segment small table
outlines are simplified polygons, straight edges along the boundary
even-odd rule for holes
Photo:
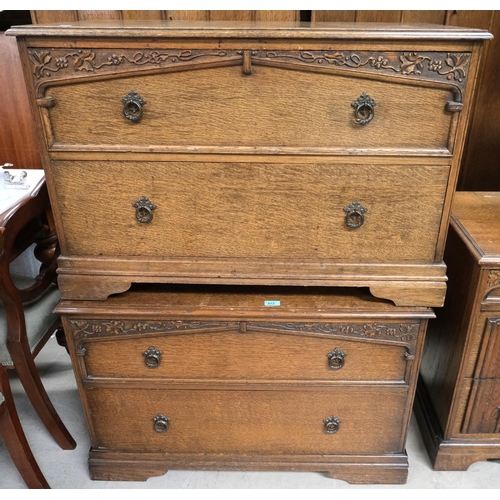
[[[430,322],[421,368],[421,376],[418,386],[415,412],[435,470],[466,470],[474,462],[489,459],[500,459],[500,192],[457,192],[453,202],[451,224],[444,258],[448,268],[449,286],[444,308],[436,310],[437,319]]]
[[[43,169],[34,169],[30,170],[24,170],[27,174],[23,187],[13,186],[6,184],[6,190],[2,193],[7,193],[8,197],[2,196],[0,199],[0,232],[4,232],[6,223],[26,200],[31,196],[38,195],[42,189],[45,190],[45,175]],[[13,256],[16,260],[11,265],[11,272],[24,276],[30,276],[38,274],[40,263],[34,256],[33,253],[23,253],[25,249],[29,246],[30,234],[30,228],[26,232],[26,241],[19,241],[15,252]],[[18,178],[23,170],[8,168],[8,172]],[[50,210],[50,204],[47,208],[48,221],[51,221]],[[0,252],[2,249],[2,243],[0,243]],[[53,224],[49,223],[52,229]],[[50,242],[51,248],[53,242]],[[4,173],[0,172],[0,175]]]
[[[28,188],[21,188],[17,186],[11,186],[6,183],[6,190],[9,195],[9,197],[5,199],[0,199],[0,225],[6,216],[16,210],[20,203],[25,199],[35,193],[37,193],[45,182],[45,175],[43,169],[34,169],[32,170],[24,170],[27,174],[25,185]],[[17,177],[23,171],[19,169],[7,169],[11,174]]]

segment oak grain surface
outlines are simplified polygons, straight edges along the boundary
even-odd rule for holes
[[[146,452],[177,452],[260,453],[278,451],[283,453],[318,454],[350,454],[397,453],[402,419],[401,407],[405,405],[408,390],[404,388],[344,388],[305,392],[280,390],[239,391],[203,390],[167,390],[93,389],[87,392],[87,399],[91,414],[100,416],[94,420],[93,446],[123,451]],[[152,420],[159,412],[171,419],[169,431],[163,433],[154,432]],[[329,435],[325,431],[323,420],[333,415],[342,420],[338,433]],[[379,426],[373,424],[382,420],[386,425]],[[121,432],[115,432],[119,421]],[[382,398],[385,404],[378,404]]]
[[[395,262],[433,262],[438,228],[441,218],[448,168],[443,166],[350,165],[301,164],[158,162],[142,162],[138,165],[130,162],[57,162],[52,163],[55,179],[57,199],[68,244],[63,250],[70,255],[204,257],[339,259],[345,262]],[[365,223],[358,229],[347,228],[344,208],[357,200],[366,208]],[[150,224],[137,222],[132,204],[145,195],[157,206]],[[120,180],[114,190],[103,197],[102,188],[113,183],[116,178]],[[112,212],[113,224],[108,222]]]
[[[445,110],[446,102],[453,99],[453,93],[446,89],[420,87],[417,82],[396,83],[346,75],[330,75],[253,65],[252,75],[244,76],[240,65],[146,76],[138,76],[95,82],[71,84],[49,88],[45,94],[54,98],[57,104],[49,111],[55,141],[60,144],[83,145],[120,144],[124,147],[136,145],[240,146],[307,147],[324,147],[378,149],[389,148],[396,153],[398,149],[447,150],[452,114]],[[356,122],[352,105],[365,92],[377,101],[374,119],[363,127]],[[135,124],[123,116],[122,100],[131,90],[138,92],[145,101],[142,120]],[[78,109],[79,120],[75,122],[72,111]]]
[[[92,377],[137,377],[147,379],[166,378],[199,380],[214,379],[247,380],[302,381],[361,381],[384,380],[403,381],[407,362],[405,358],[406,347],[401,345],[392,346],[354,340],[330,338],[311,338],[298,334],[280,334],[252,329],[243,334],[233,327],[233,332],[222,327],[220,333],[210,331],[192,334],[143,335],[137,338],[120,341],[120,355],[112,364],[108,363],[116,351],[116,342],[109,340],[85,343],[86,354],[85,361],[88,374]],[[145,365],[143,353],[150,345],[163,352],[159,368],[150,369]],[[327,355],[336,348],[347,354],[343,368],[335,370],[329,367]],[[381,365],[386,367],[382,372]]]

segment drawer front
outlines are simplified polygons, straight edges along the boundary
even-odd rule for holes
[[[362,74],[355,77],[349,72],[326,74],[301,67],[296,70],[265,66],[254,66],[252,75],[243,75],[241,65],[147,75],[127,75],[99,81],[78,81],[46,88],[45,96],[54,99],[55,105],[49,109],[50,125],[56,146],[114,147],[205,147],[332,148],[340,150],[386,150],[391,155],[402,149],[411,152],[448,152],[453,113],[446,111],[446,102],[454,100],[453,89],[420,84],[416,79],[380,80]],[[356,120],[355,109],[365,104],[368,117],[373,109],[373,118],[365,125]],[[141,106],[137,122],[127,118],[128,106]],[[357,100],[364,94],[371,99],[364,104]]]
[[[408,261],[422,263],[434,261],[449,171],[448,166],[379,165],[324,163],[291,163],[133,162],[53,161],[56,194],[65,242],[63,252],[67,255],[166,257],[210,257],[298,259],[336,259],[346,262],[367,262],[384,263]]]
[[[76,347],[84,356],[85,369],[89,377],[150,378],[165,378],[183,380],[213,379],[224,380],[263,380],[338,381],[343,380],[364,381],[404,381],[407,362],[407,351],[412,352],[418,335],[419,324],[335,323],[266,323],[266,332],[257,324],[251,322],[239,324],[234,322],[133,321],[73,320],[69,323],[74,333]],[[95,339],[98,330],[103,337]],[[349,335],[362,340],[348,339]],[[393,343],[399,337],[401,343]]]
[[[322,391],[278,390],[243,391],[223,390],[162,390],[95,388],[85,392],[91,420],[93,447],[120,451],[151,452],[243,453],[252,452],[269,452],[325,454],[348,454],[401,453],[400,443],[403,432],[407,390],[402,388],[360,388],[347,387]],[[332,416],[328,429],[336,432],[328,433],[324,422]]]

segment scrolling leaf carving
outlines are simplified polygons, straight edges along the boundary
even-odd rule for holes
[[[30,48],[29,52],[34,66],[34,74],[37,79],[52,77],[56,73],[68,73],[78,71],[95,72],[104,68],[110,68],[124,65],[151,66],[165,66],[171,64],[187,62],[202,58],[222,58],[232,55],[236,55],[236,51],[215,50],[211,51],[201,50],[176,50],[158,51],[154,50],[149,52],[143,51],[131,51],[119,53],[110,53],[89,49],[81,49],[76,51],[66,52],[56,49],[39,50]]]

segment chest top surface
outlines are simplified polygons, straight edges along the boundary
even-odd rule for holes
[[[106,21],[77,22],[16,26],[9,30],[8,34],[19,36],[80,36],[125,37],[148,37],[187,38],[195,37],[224,38],[248,38],[259,37],[270,38],[355,39],[390,39],[464,40],[487,39],[493,37],[487,30],[428,24],[356,23],[322,23],[288,22],[176,21]]]
[[[480,259],[480,263],[485,262],[500,265],[500,193],[496,192],[457,192],[455,194],[452,209],[452,220],[455,225],[460,231]]]

